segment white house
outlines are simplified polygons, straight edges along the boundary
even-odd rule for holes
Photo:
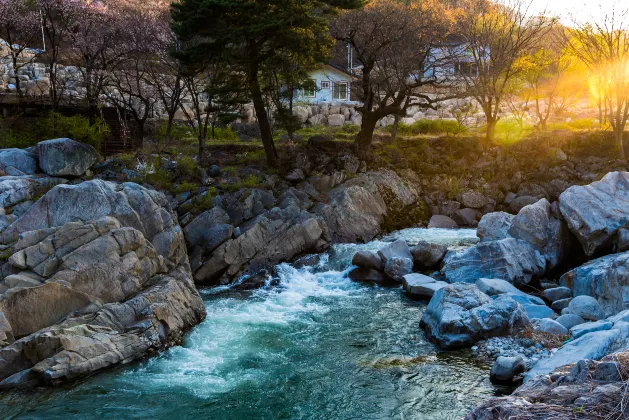
[[[310,80],[303,89],[299,89],[295,94],[295,100],[308,103],[353,103],[351,96],[351,84],[353,77],[350,73],[332,64],[324,64],[319,69],[312,71],[309,75]]]

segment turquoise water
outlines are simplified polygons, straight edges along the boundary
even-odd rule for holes
[[[373,242],[366,245],[338,245],[326,254],[318,267],[297,270],[288,265],[279,266],[280,286],[244,293],[216,289],[203,291],[208,314],[207,319],[188,334],[184,344],[147,360],[100,374],[62,388],[9,393],[0,396],[0,418],[44,418],[75,419],[112,418],[189,419],[447,419],[460,418],[473,406],[497,392],[488,380],[488,367],[474,363],[469,352],[440,352],[425,339],[418,325],[426,304],[407,300],[398,288],[377,288],[351,282],[346,276],[350,258],[357,249],[378,249],[383,242]],[[475,239],[474,230],[453,231],[410,229],[383,239],[388,240],[403,237],[411,241],[423,238],[459,247],[470,244]]]

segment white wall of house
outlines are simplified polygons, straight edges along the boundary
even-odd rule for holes
[[[312,103],[354,103],[351,99],[351,93],[350,88],[352,77],[348,74],[329,65],[325,65],[320,68],[310,73],[309,77],[312,83],[312,88],[300,89],[295,94],[295,100],[299,102]]]

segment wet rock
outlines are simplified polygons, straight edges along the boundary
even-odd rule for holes
[[[389,261],[388,260],[395,257],[405,259],[413,260],[413,256],[409,247],[405,240],[399,239],[387,245],[379,250],[378,254],[385,264]]]
[[[504,239],[510,237],[508,233],[512,223],[514,216],[504,212],[496,212],[484,215],[481,219],[478,225],[477,236],[484,242]]]
[[[412,298],[425,298],[424,290],[419,291],[418,287],[427,284],[431,283],[435,283],[435,279],[425,275],[417,273],[412,273],[404,276],[402,282],[403,288],[408,296]]]
[[[527,369],[522,356],[510,357],[499,356],[496,360],[490,372],[490,378],[493,383],[512,383]]]
[[[544,258],[526,242],[510,238],[498,241],[482,242],[466,250],[455,252],[449,252],[444,259],[444,265],[441,271],[450,283],[458,283],[462,282],[473,283],[480,278],[496,278],[505,280],[516,285],[526,285],[534,278],[544,273],[546,265]]]
[[[379,284],[384,284],[389,281],[387,277],[380,271],[360,267],[353,270],[349,273],[349,278],[355,281],[363,282],[367,282]]]
[[[448,283],[441,281],[437,281],[433,280],[434,281],[421,284],[415,284],[413,291],[413,297],[423,299],[429,299],[433,297],[436,292],[445,287],[449,285]]]
[[[420,241],[411,251],[415,264],[415,265],[421,269],[431,269],[437,267],[444,257],[447,251],[447,247],[444,245],[437,244]]]
[[[431,300],[422,318],[421,324],[425,329],[428,338],[435,342],[441,347],[447,349],[466,347],[483,338],[512,334],[530,325],[527,315],[520,305],[512,299],[506,296],[499,296],[494,300],[482,292],[474,285],[460,283],[447,286],[437,291]]]
[[[352,265],[363,268],[381,271],[385,270],[384,269],[384,263],[381,257],[376,253],[369,251],[360,251],[353,255],[352,261]]]
[[[459,227],[457,223],[454,220],[447,216],[441,215],[433,215],[429,221],[428,228],[438,228],[455,229]]]
[[[408,258],[392,257],[388,258],[385,264],[384,269],[385,274],[394,280],[398,282],[402,282],[404,276],[408,274],[412,273],[413,265],[413,260]]]
[[[39,159],[39,164],[43,172],[51,176],[79,176],[84,174],[86,170],[92,166],[96,161],[98,157],[98,152],[91,146],[65,138],[43,141],[37,144],[37,151]]]

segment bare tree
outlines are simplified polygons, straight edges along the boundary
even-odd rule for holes
[[[36,46],[41,46],[42,36],[41,37],[39,12],[35,6],[25,0],[0,0],[0,38],[3,42],[0,45],[0,51],[2,55],[10,59],[11,67],[15,80],[16,91],[19,98],[24,97],[21,85],[21,80],[18,73],[20,69],[34,61],[42,52],[42,50],[33,48]]]
[[[575,22],[575,27],[566,31],[566,36],[569,48],[589,69],[596,81],[593,94],[600,99],[599,108],[602,114],[604,108],[609,123],[612,128],[620,157],[625,158],[623,136],[629,117],[629,8],[619,9],[614,4],[611,9],[601,7],[602,17],[599,22],[591,22],[585,23]]]
[[[405,3],[393,0],[374,0],[361,9],[343,13],[331,26],[333,36],[340,42],[346,43],[352,48],[355,60],[359,67],[356,72],[359,80],[352,84],[352,97],[362,103],[357,109],[362,113],[362,125],[355,142],[357,153],[366,158],[371,152],[373,133],[379,120],[389,115],[402,116],[410,105],[431,106],[433,102],[433,97],[418,92],[419,88],[429,85],[435,87],[440,83],[435,72],[431,72],[429,68],[438,66],[437,60],[432,55],[432,46],[444,40],[449,28],[446,10],[438,1],[412,1]]]
[[[485,0],[462,0],[462,12],[458,27],[463,38],[466,52],[473,61],[477,71],[463,76],[467,91],[480,105],[486,117],[487,126],[486,137],[488,143],[493,141],[497,124],[500,118],[501,107],[510,82],[523,70],[515,64],[519,59],[530,52],[551,29],[556,21],[543,15],[530,16],[531,0],[506,0],[496,3],[490,3]]]

